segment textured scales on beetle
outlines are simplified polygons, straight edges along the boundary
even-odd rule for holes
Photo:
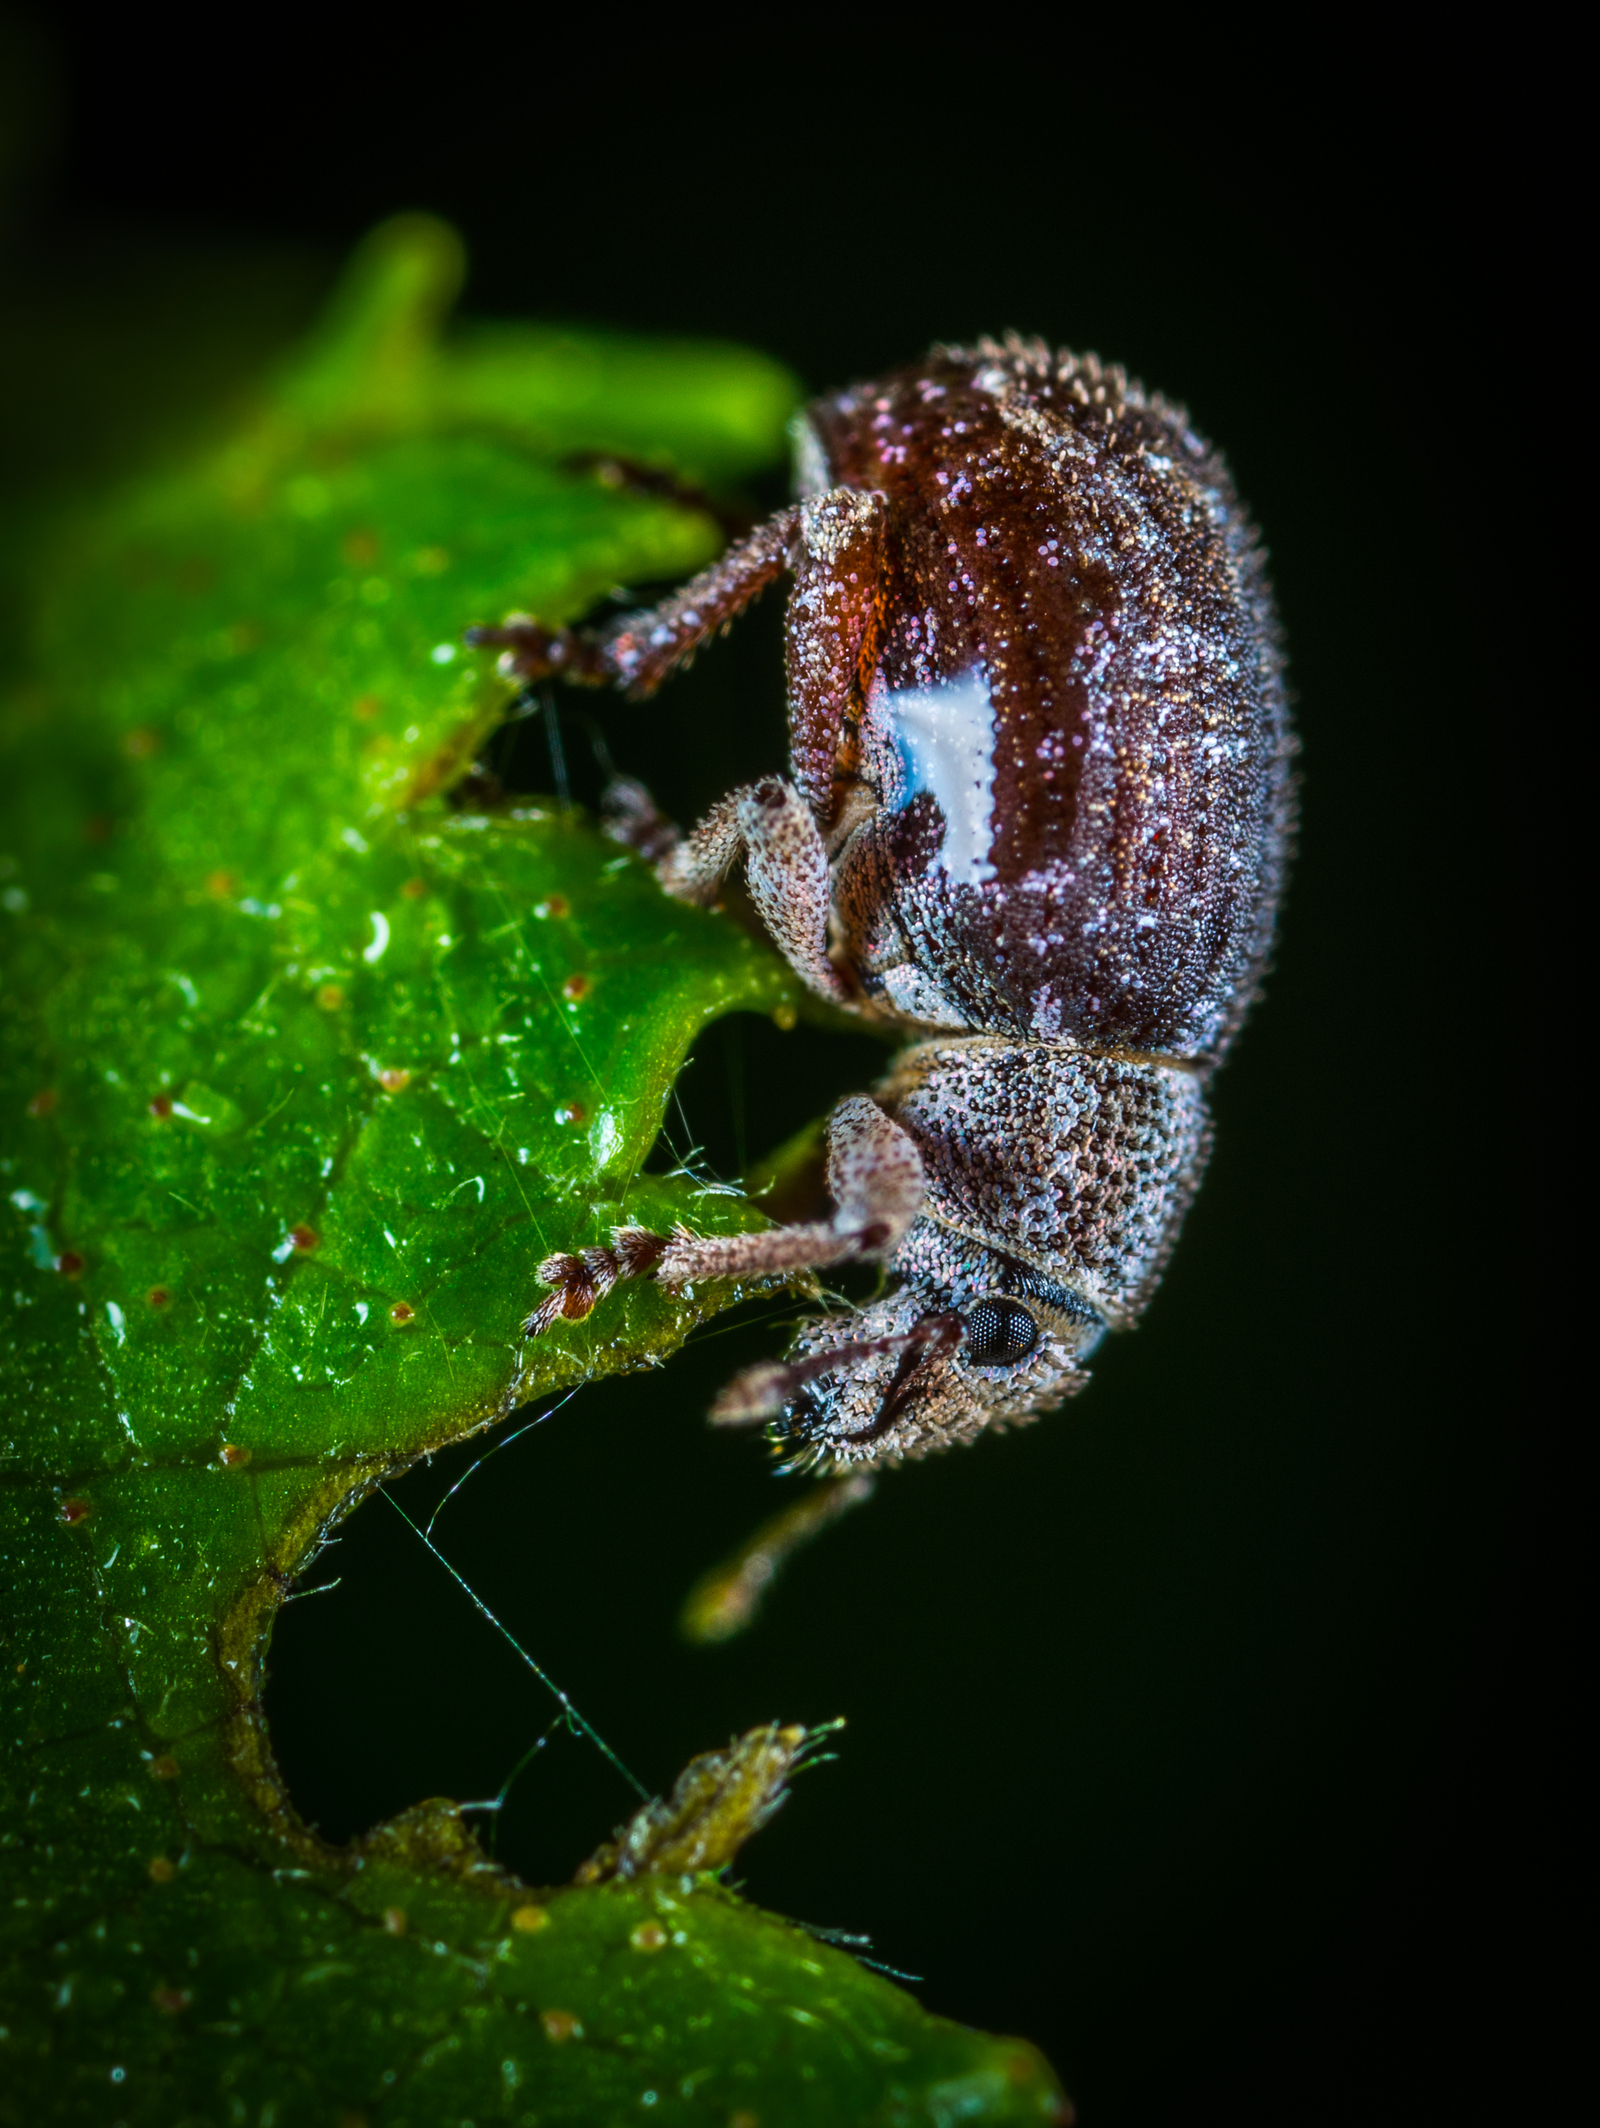
[[[636,785],[615,788],[610,831],[651,858],[666,892],[708,904],[741,860],[754,906],[783,955],[817,994],[865,1018],[903,1028],[909,1041],[876,1093],[842,1100],[827,1126],[828,1218],[725,1239],[618,1228],[609,1247],[547,1258],[528,1335],[588,1313],[620,1278],[650,1276],[670,1291],[704,1280],[877,1261],[888,1273],[885,1297],[803,1326],[787,1361],[753,1368],[728,1385],[712,1415],[730,1424],[768,1419],[797,1466],[830,1469],[924,1453],[1045,1412],[1082,1386],[1098,1339],[1136,1322],[1161,1274],[1209,1149],[1205,1088],[1257,989],[1271,943],[1294,807],[1280,637],[1256,537],[1221,459],[1175,408],[1097,361],[1016,339],[934,350],[924,362],[814,404],[797,427],[798,498],[658,607],[597,631],[547,631],[524,617],[476,633],[520,680],[556,674],[645,696],[780,574],[793,576],[786,622],[791,771],[732,793],[681,838]]]

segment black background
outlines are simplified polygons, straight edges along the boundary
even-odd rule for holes
[[[1462,856],[1477,713],[1461,405],[1446,387],[1468,318],[1455,260],[1479,205],[1465,150],[1426,126],[1421,77],[1372,83],[1348,52],[1178,49],[1149,27],[1099,18],[1047,34],[1012,18],[871,36],[843,17],[748,18],[690,38],[599,20],[574,44],[536,13],[338,29],[311,17],[129,24],[67,6],[43,24],[59,109],[20,244],[25,283],[150,367],[140,319],[209,287],[214,372],[296,324],[346,246],[396,207],[448,215],[471,247],[468,307],[750,341],[824,388],[951,339],[1014,327],[1114,358],[1187,405],[1227,451],[1271,545],[1304,741],[1302,842],[1270,993],[1217,1086],[1218,1154],[1174,1265],[1138,1336],[1111,1345],[1081,1401],[1033,1429],[900,1474],[787,1573],[755,1633],[713,1652],[674,1638],[685,1588],[780,1500],[759,1445],[706,1434],[700,1412],[727,1372],[780,1342],[771,1321],[716,1328],[657,1375],[586,1389],[472,1480],[435,1532],[463,1573],[648,1784],[758,1719],[848,1717],[837,1763],[809,1775],[740,1865],[753,1898],[814,1923],[865,1932],[940,2013],[1030,2037],[1049,2052],[1090,2125],[1486,2118],[1505,1950],[1486,1923],[1507,1870],[1513,1377],[1466,1133],[1500,1067],[1462,1046],[1481,935],[1480,884]],[[425,1795],[491,1796],[554,1710],[389,1507],[372,1500],[316,1572],[341,1587],[287,1609],[274,1640],[269,1708],[299,1806],[337,1838]],[[681,817],[781,757],[779,613],[775,600],[649,709],[603,708],[610,749]],[[727,1173],[879,1068],[872,1043],[742,1020],[711,1030],[685,1079],[671,1134]],[[627,1791],[586,1743],[558,1734],[522,1775],[498,1823],[499,1853],[535,1879],[561,1878],[630,1806]],[[394,1487],[418,1515],[483,1451],[479,1442]],[[499,765],[537,786],[548,770],[528,741]],[[584,788],[583,717],[568,708],[568,748]],[[114,452],[116,406],[85,416]]]

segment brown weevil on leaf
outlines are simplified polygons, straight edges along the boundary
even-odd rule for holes
[[[659,606],[595,631],[548,631],[520,616],[475,637],[501,646],[507,675],[615,684],[643,698],[785,570],[794,579],[786,617],[791,770],[732,793],[681,838],[633,784],[613,792],[611,831],[652,859],[666,892],[708,904],[741,859],[754,908],[784,956],[818,996],[908,1038],[884,1083],[838,1104],[828,1123],[828,1217],[715,1240],[619,1227],[610,1247],[547,1258],[529,1335],[588,1313],[619,1278],[649,1275],[670,1291],[715,1276],[794,1273],[864,1259],[885,1266],[885,1297],[805,1325],[787,1363],[754,1367],[727,1387],[713,1415],[726,1423],[769,1419],[796,1467],[829,1471],[925,1453],[1046,1411],[1080,1388],[1100,1336],[1135,1323],[1160,1275],[1207,1156],[1206,1086],[1256,991],[1270,946],[1294,804],[1280,640],[1258,543],[1222,462],[1177,409],[1100,362],[1016,339],[934,350],[924,362],[814,404],[797,427],[799,497]]]

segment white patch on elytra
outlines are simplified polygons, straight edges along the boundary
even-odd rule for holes
[[[978,665],[959,678],[885,694],[877,705],[901,757],[905,778],[903,803],[925,790],[933,797],[945,818],[946,832],[938,862],[957,883],[980,884],[997,876],[989,857],[994,841],[994,713],[986,672]]]

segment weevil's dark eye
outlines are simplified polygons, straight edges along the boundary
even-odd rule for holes
[[[1038,1338],[1038,1326],[1031,1312],[1020,1303],[1006,1298],[981,1300],[967,1312],[963,1356],[975,1364],[988,1366],[1011,1365],[1033,1350]]]

